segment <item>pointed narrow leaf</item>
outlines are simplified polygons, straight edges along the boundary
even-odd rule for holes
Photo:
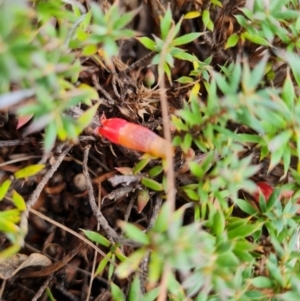
[[[28,115],[26,116],[22,116],[18,117],[18,121],[17,124],[16,129],[18,129],[25,125],[27,123],[32,119],[33,115]]]
[[[225,48],[226,49],[236,46],[238,42],[239,38],[238,34],[236,33],[235,33],[231,35],[228,39],[226,43]]]
[[[45,131],[44,141],[44,145],[45,151],[46,153],[50,151],[53,147],[55,143],[56,139],[57,131],[57,127],[55,123],[56,122],[51,122],[47,127]]]
[[[183,45],[191,42],[195,40],[203,34],[204,33],[190,33],[182,36],[173,40],[172,45],[175,46]]]
[[[82,230],[87,237],[92,241],[96,243],[98,243],[106,247],[109,247],[111,245],[110,241],[100,234],[96,232],[88,230]]]
[[[140,264],[140,263],[146,254],[147,250],[141,248],[131,254],[129,258],[125,261],[120,264],[119,265],[116,270],[116,274],[119,275],[117,276],[123,279],[128,277],[131,273],[137,270]]]
[[[188,12],[188,13],[184,15],[184,19],[193,19],[198,17],[202,14],[198,11],[192,11]]]
[[[290,74],[288,73],[285,80],[282,90],[282,98],[287,106],[288,106],[289,110],[292,110],[294,105],[295,91],[294,86],[291,79]]]
[[[138,276],[136,274],[134,278],[130,287],[129,293],[129,297],[128,301],[137,301],[141,300],[141,289],[140,280]]]
[[[248,32],[244,32],[246,33],[243,33],[243,37],[251,42],[255,43],[256,44],[266,46],[270,46],[270,43],[264,38],[257,35],[254,35]]]
[[[127,237],[134,240],[139,243],[144,245],[148,245],[150,242],[150,240],[146,233],[145,233],[136,226],[132,224],[121,221],[119,221],[119,225],[125,233]]]
[[[4,198],[8,191],[12,182],[11,180],[5,180],[0,186],[0,201]]]
[[[126,301],[125,296],[121,289],[116,285],[113,283],[111,283],[111,290],[112,296],[114,301]]]
[[[155,191],[163,191],[163,185],[152,179],[147,178],[143,177],[141,181],[142,184],[148,188]]]
[[[0,231],[6,233],[17,233],[19,231],[19,227],[12,222],[8,220],[2,219],[0,221]]]
[[[170,30],[172,22],[172,14],[170,8],[169,6],[165,14],[165,15],[161,21],[160,24],[161,33],[161,37],[164,41],[166,39]]]
[[[26,209],[26,204],[24,199],[17,191],[13,190],[12,196],[12,200],[13,200],[15,206],[21,211],[25,211]]]
[[[140,214],[148,203],[150,198],[149,192],[146,190],[140,190],[138,194],[137,203],[138,211]]]
[[[147,165],[151,160],[150,156],[149,158],[148,156],[147,158],[140,160],[133,169],[133,175],[135,175],[141,172]]]
[[[94,277],[99,276],[97,275],[102,274],[103,271],[107,265],[107,262],[108,264],[110,258],[111,258],[112,253],[110,251],[100,262],[95,272],[95,273]]]
[[[143,46],[150,50],[154,51],[156,47],[156,43],[154,41],[147,37],[138,37],[140,38],[136,38],[139,42],[143,44]]]
[[[291,130],[287,130],[280,133],[280,134],[276,136],[268,143],[268,147],[271,152],[275,152],[276,151],[280,148],[285,146],[288,142],[292,135],[292,131]]]
[[[16,179],[24,178],[29,177],[35,175],[41,171],[41,170],[45,168],[45,165],[43,164],[37,164],[35,165],[31,165],[24,168],[16,172],[14,175]]]
[[[78,124],[79,124],[80,130],[81,131],[89,125],[96,114],[99,104],[98,102],[97,104],[93,106],[83,113],[77,120]],[[79,131],[78,135],[80,133]]]

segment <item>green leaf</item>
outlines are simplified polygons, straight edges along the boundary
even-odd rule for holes
[[[163,172],[163,168],[162,165],[157,165],[159,166],[155,166],[148,171],[148,175],[152,178],[153,178],[157,176]]]
[[[113,25],[114,29],[118,30],[123,28],[129,23],[132,21],[137,12],[137,10],[135,11],[122,14],[119,14],[119,18],[117,20]]]
[[[272,288],[274,284],[272,280],[266,277],[262,276],[258,276],[250,280],[250,283],[254,286],[258,288]]]
[[[248,24],[247,20],[244,16],[240,15],[234,15],[237,20],[239,24],[245,28],[247,28]]]
[[[84,112],[77,120],[77,122],[80,128],[80,132],[81,131],[89,125],[93,119],[97,112],[97,111],[99,104],[98,102],[97,104],[93,106]]]
[[[125,295],[124,294],[120,288],[112,282],[111,285],[111,290],[112,296],[114,301],[126,301]]]
[[[112,255],[112,253],[110,252],[108,253],[107,253],[105,257],[101,259],[101,260],[95,272],[95,277],[102,273],[107,265]]]
[[[118,247],[115,251],[115,254],[118,259],[122,262],[126,260],[128,257],[125,256],[119,248]]]
[[[157,300],[158,296],[159,296],[160,288],[161,287],[157,287],[148,292],[142,297],[144,298],[141,298],[141,301],[153,301]]]
[[[88,45],[84,47],[82,51],[82,55],[84,56],[88,56],[92,55],[96,53],[98,49],[96,45]]]
[[[160,23],[161,37],[165,41],[169,33],[173,19],[172,18],[172,14],[169,6],[165,14],[165,15],[161,21]]]
[[[190,149],[192,142],[193,138],[192,140],[192,135],[190,133],[186,133],[184,137],[183,141],[181,145],[181,147],[184,153],[188,153],[189,148]]]
[[[191,77],[185,76],[181,76],[183,77],[178,78],[176,81],[182,84],[193,83],[194,79]]]
[[[147,165],[151,160],[151,158],[146,158],[141,160],[140,160],[133,169],[133,174],[135,175],[141,172]]]
[[[132,224],[121,221],[119,221],[119,225],[125,233],[128,238],[132,239],[137,242],[144,245],[148,245],[150,242],[150,240],[147,234],[145,233],[136,226]]]
[[[192,11],[188,12],[188,13],[184,15],[184,19],[193,19],[198,17],[202,14],[198,11]]]
[[[204,33],[195,33],[197,32],[193,33],[186,34],[180,37],[173,40],[171,44],[171,45],[176,46],[187,44],[195,40],[203,34]]]
[[[152,252],[150,256],[149,269],[149,275],[148,273],[149,284],[152,285],[156,284],[160,277],[163,269],[163,264],[162,259],[157,252]]]
[[[17,191],[13,190],[12,197],[13,202],[16,207],[21,211],[25,211],[26,209],[26,204],[24,199]]]
[[[197,163],[193,161],[192,161],[190,162],[189,163],[189,167],[192,174],[197,177],[201,179],[204,176],[205,172],[200,164]]]
[[[251,235],[252,234],[258,230],[260,230],[263,224],[261,223],[257,223],[253,224],[249,224],[240,226],[228,232],[228,237],[229,239],[240,238],[244,238]]]
[[[154,51],[156,48],[157,47],[155,42],[147,37],[140,37],[136,38],[136,39],[143,44],[143,46],[152,51]]]
[[[38,164],[34,165],[31,165],[24,168],[16,172],[14,175],[16,179],[24,178],[36,175],[38,173],[45,168],[45,165],[43,164]]]
[[[283,158],[284,172],[283,176],[281,178],[287,177],[286,176],[290,167],[291,159],[291,149],[289,145],[287,144],[283,153]]]
[[[256,44],[266,46],[270,46],[270,43],[265,39],[264,38],[257,35],[254,35],[248,32],[246,32],[242,34],[243,37],[251,42],[255,43]]]
[[[44,141],[44,145],[45,151],[47,154],[52,149],[55,143],[56,139],[57,131],[57,127],[55,123],[56,122],[51,122],[47,127],[45,131]]]
[[[217,257],[216,264],[226,268],[231,268],[231,269],[238,266],[240,262],[239,261],[237,257],[232,251],[229,251],[222,254],[221,254]]]
[[[294,106],[295,92],[294,86],[289,73],[288,72],[282,89],[282,98],[285,103],[289,109],[291,112]]]
[[[207,9],[203,11],[202,14],[202,20],[205,27],[207,27],[208,24],[210,20],[210,14],[209,9],[208,11]]]
[[[136,274],[131,284],[129,292],[128,301],[140,301],[141,299],[141,286],[139,277]]]
[[[82,230],[87,237],[88,238],[92,241],[98,243],[103,246],[108,247],[111,245],[111,242],[103,236],[100,234],[96,232],[88,230]]]
[[[20,211],[17,209],[10,209],[12,210],[8,210],[0,212],[0,220],[7,220],[13,223],[18,223],[20,219]]]
[[[228,39],[226,43],[225,48],[226,49],[236,46],[238,42],[239,38],[238,34],[236,33],[235,33],[231,35]]]
[[[161,233],[165,232],[167,230],[169,221],[169,213],[170,211],[168,203],[165,203],[162,207],[157,218],[153,227],[153,231]]]
[[[143,177],[141,181],[142,185],[143,185],[148,188],[155,191],[163,191],[163,185],[152,179],[147,178]]]
[[[247,87],[249,90],[253,90],[257,88],[257,86],[262,79],[265,73],[267,60],[264,58],[260,60],[260,61],[255,67],[252,71],[251,74],[249,82],[249,86]]]
[[[268,147],[271,152],[275,152],[276,151],[280,148],[284,147],[288,142],[292,135],[293,134],[291,130],[287,130],[280,133],[280,134],[276,136],[268,143]]]
[[[138,268],[140,264],[140,263],[146,254],[147,252],[147,250],[140,248],[131,254],[125,261],[120,264],[119,265],[116,270],[116,274],[122,279],[127,278],[131,273],[136,271]]]
[[[0,231],[4,232],[5,233],[15,233],[19,232],[19,227],[12,222],[8,220],[4,219],[0,219]]]
[[[190,189],[184,189],[184,191],[189,198],[194,201],[199,201],[200,197],[199,196],[194,190]]]
[[[234,201],[235,203],[241,210],[250,215],[253,215],[257,213],[257,212],[250,204],[250,203],[244,200],[240,199],[235,199]]]
[[[12,182],[12,181],[8,179],[6,180],[1,184],[0,189],[0,201],[3,200],[3,199],[6,195],[9,189]]]
[[[216,212],[213,217],[213,222],[212,227],[211,227],[215,235],[219,236],[220,235],[224,232],[225,226],[225,218],[223,213],[221,212],[223,211],[216,211]]]

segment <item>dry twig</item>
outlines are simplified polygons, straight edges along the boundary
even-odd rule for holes
[[[51,274],[44,282],[40,287],[36,294],[35,295],[32,299],[32,301],[37,301],[43,293],[48,286],[51,281],[53,277]]]
[[[29,212],[32,207],[37,201],[41,193],[45,186],[61,164],[63,160],[72,147],[72,145],[69,145],[59,156],[56,161],[48,171],[30,196],[26,204],[27,208],[22,214],[20,224],[20,228],[24,236],[23,235],[23,240],[21,243],[23,246],[24,242],[24,238],[26,235],[28,231],[28,218]]]
[[[84,152],[83,167],[83,172],[85,176],[88,193],[89,197],[89,201],[93,212],[97,220],[101,225],[109,237],[114,240],[122,244],[130,245],[136,247],[140,246],[139,245],[133,241],[120,237],[117,233],[113,228],[111,228],[106,219],[100,211],[98,210],[94,195],[94,193],[90,177],[88,171],[87,163],[90,146],[91,145],[87,145],[85,148]]]

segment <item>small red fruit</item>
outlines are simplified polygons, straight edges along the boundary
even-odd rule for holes
[[[96,134],[99,134],[114,143],[128,148],[150,154],[156,157],[162,158],[166,158],[166,151],[168,147],[168,142],[164,139],[153,132],[149,129],[143,126],[136,124],[128,122],[126,120],[119,118],[114,118],[106,119],[103,115],[100,119],[100,126],[95,131]]]

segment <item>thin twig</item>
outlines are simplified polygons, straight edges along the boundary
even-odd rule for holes
[[[159,73],[160,77],[159,80],[161,107],[163,123],[163,130],[165,139],[169,142],[166,148],[166,165],[167,187],[167,201],[169,205],[170,209],[170,217],[175,208],[175,198],[176,194],[175,183],[175,179],[173,159],[173,155],[171,134],[170,127],[168,103],[165,91],[166,87],[165,86],[164,65],[168,47],[172,41],[172,33],[174,30],[174,25],[173,25],[167,38],[162,49],[158,69],[159,67]]]
[[[22,230],[24,237],[25,237],[28,231],[28,218],[29,212],[31,208],[37,201],[41,193],[45,186],[51,178],[61,164],[64,158],[65,157],[72,147],[72,145],[69,145],[58,157],[56,161],[48,171],[30,196],[26,204],[27,208],[22,214],[20,224],[20,229]]]
[[[106,253],[105,253],[94,244],[85,237],[76,232],[69,228],[61,224],[41,213],[40,212],[33,209],[30,209],[30,213],[34,214],[46,221],[56,226],[73,235],[81,240],[91,247],[100,254],[104,257],[106,256]]]
[[[137,61],[129,66],[125,69],[118,73],[118,76],[121,77],[122,77],[126,74],[130,72],[136,68],[140,67],[142,66],[156,54],[157,53],[153,51],[149,53],[148,54]]]
[[[131,246],[138,247],[141,245],[131,240],[125,239],[119,236],[116,231],[112,228],[111,228],[106,219],[103,215],[98,209],[96,204],[92,185],[90,177],[88,172],[87,163],[90,146],[91,145],[87,145],[85,148],[84,152],[83,167],[83,173],[85,176],[88,193],[89,197],[89,201],[93,212],[97,220],[101,225],[109,237],[118,242],[122,244],[130,245]]]
[[[127,222],[128,222],[133,206],[135,201],[135,197],[133,196],[130,200],[130,201],[127,207],[124,217],[124,221]],[[121,233],[123,236],[124,232],[123,229]]]
[[[23,140],[6,140],[8,141],[2,140],[0,142],[0,147],[8,147],[12,146],[23,145],[29,143],[30,143],[30,139],[26,138]]]
[[[139,273],[140,276],[141,290],[144,295],[146,292],[146,286],[148,271],[149,262],[150,252],[151,251],[147,250],[146,254],[141,262],[140,267],[140,268],[142,272],[143,273]]]
[[[1,285],[0,292],[0,300],[2,300],[2,296],[5,288],[6,286],[6,280],[3,280]]]
[[[171,268],[169,264],[167,263],[164,268],[161,281],[159,287],[159,295],[157,299],[157,301],[163,301],[167,300],[167,290],[169,274],[171,272]]]
[[[115,101],[114,100],[106,90],[101,86],[97,80],[95,75],[92,75],[92,80],[93,84],[96,89],[97,90],[99,91],[106,97],[107,101],[107,105],[111,106],[115,104]]]
[[[146,231],[147,232],[152,228],[156,220],[159,213],[160,208],[161,208],[162,203],[162,199],[161,196],[158,196],[156,199],[156,200],[151,217],[147,228]]]
[[[31,159],[40,158],[41,158],[41,156],[35,155],[28,155],[30,156],[26,156],[18,158],[8,161],[1,163],[0,162],[0,167],[12,164],[14,163],[23,161]]]
[[[88,290],[86,298],[86,301],[89,301],[90,299],[91,292],[94,278],[95,277],[95,273],[97,258],[97,252],[94,252],[94,255],[92,267],[90,279]],[[101,182],[99,182],[98,189],[98,210],[100,210],[101,206]],[[98,221],[97,226],[97,231],[101,230],[100,229],[101,224]]]
[[[53,277],[53,275],[50,275],[44,282],[40,287],[36,294],[35,295],[32,299],[32,301],[37,301],[43,293],[48,286],[51,281]]]
[[[146,284],[147,278],[144,276],[147,275],[148,270],[148,266],[149,262],[150,251],[148,250],[142,261],[141,260],[140,268],[142,272],[140,276],[141,289],[142,293],[145,293],[146,291]],[[150,219],[149,224],[145,232],[148,232],[153,226],[157,218],[160,209],[162,204],[162,200],[161,196],[159,196],[156,198],[156,202]]]
[[[43,178],[29,198],[27,202],[27,209],[31,208],[36,202],[38,199],[43,189],[48,182],[52,177],[53,175],[57,170],[61,164],[64,158],[68,153],[72,147],[72,145],[68,145],[62,152],[58,157],[55,162],[48,171]]]

